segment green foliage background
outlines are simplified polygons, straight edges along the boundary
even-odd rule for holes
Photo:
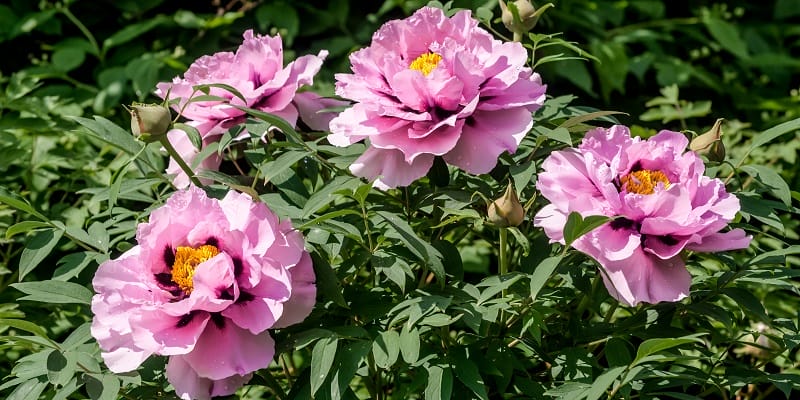
[[[314,258],[320,292],[318,308],[305,323],[276,333],[280,357],[241,393],[246,398],[459,398],[645,398],[788,398],[800,394],[798,313],[800,165],[800,58],[800,1],[613,1],[555,0],[526,42],[551,97],[536,117],[537,124],[517,155],[504,157],[493,173],[482,178],[440,169],[425,184],[390,192],[375,191],[359,179],[335,174],[350,162],[359,149],[334,149],[314,134],[245,151],[246,164],[271,176],[260,198],[305,233]],[[235,1],[182,2],[158,0],[44,1],[11,0],[0,5],[0,202],[0,372],[0,395],[10,399],[171,398],[163,373],[164,359],[150,359],[138,372],[122,376],[109,374],[89,333],[91,278],[99,263],[128,249],[134,241],[134,228],[172,192],[157,145],[142,146],[127,133],[128,115],[122,105],[137,101],[152,102],[155,84],[181,74],[196,57],[238,47],[244,29],[283,36],[286,59],[326,49],[330,52],[313,90],[332,96],[334,73],[348,71],[347,53],[367,45],[373,32],[388,19],[405,17],[428,1]],[[598,283],[595,264],[580,254],[551,247],[529,219],[544,203],[533,186],[540,161],[551,151],[579,141],[588,127],[620,121],[645,137],[663,128],[703,133],[719,118],[724,118],[725,163],[709,163],[708,173],[727,180],[742,202],[740,225],[756,236],[750,250],[692,257],[687,264],[694,277],[692,299],[677,303],[619,308]],[[527,222],[511,231],[514,272],[498,275],[497,229],[485,223],[485,199],[499,196],[510,178],[529,207]],[[469,8],[499,35],[510,36],[500,22],[496,1],[454,1],[449,6]],[[227,164],[215,188],[250,183]],[[602,116],[590,113],[604,110],[626,113]]]

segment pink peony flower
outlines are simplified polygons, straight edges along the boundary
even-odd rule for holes
[[[528,55],[521,43],[506,43],[496,40],[471,17],[470,11],[459,11],[450,19],[438,8],[423,7],[407,19],[387,22],[373,36],[371,45],[350,55],[353,74],[337,74],[336,93],[357,103],[331,121],[328,141],[335,146],[345,146],[367,139],[367,151],[350,167],[353,174],[375,180],[373,185],[383,189],[408,185],[428,172],[436,156],[442,156],[446,162],[474,174],[488,173],[496,164],[498,156],[506,151],[513,153],[532,126],[532,113],[544,103],[546,86],[542,84],[539,76],[526,66]]]
[[[614,219],[575,241],[572,246],[598,261],[606,288],[613,297],[628,305],[680,300],[688,295],[691,279],[680,254],[682,250],[710,252],[746,248],[752,239],[740,228],[721,233],[739,210],[739,200],[727,192],[721,180],[704,176],[704,163],[694,152],[684,152],[689,141],[681,133],[663,130],[650,139],[631,138],[628,127],[617,125],[607,129],[597,128],[588,132],[579,147],[553,153],[544,161],[537,185],[543,196],[551,202],[536,214],[534,224],[543,228],[551,241],[563,243],[563,229],[569,212],[578,212],[584,217],[591,215],[605,215]]]
[[[191,121],[188,123],[199,130],[205,144],[219,140],[228,129],[246,121],[246,113],[230,105],[245,106],[279,116],[295,127],[299,117],[313,122],[309,124],[314,130],[323,124],[317,121],[333,119],[334,113],[316,114],[319,110],[330,106],[330,102],[313,94],[297,93],[300,87],[313,84],[313,77],[320,69],[327,52],[323,50],[317,55],[302,56],[284,66],[283,61],[282,41],[280,36],[271,36],[254,35],[252,29],[244,32],[244,41],[235,53],[221,52],[200,57],[191,65],[182,78],[177,77],[171,82],[162,82],[157,85],[156,95],[178,100],[171,106],[184,117]],[[212,87],[209,94],[226,99],[225,101],[190,101],[191,98],[204,94],[195,90],[194,86],[203,84],[224,84],[236,89],[244,98],[239,98],[227,90],[219,87]],[[184,132],[170,134],[169,139],[190,165],[199,152],[190,145]],[[182,188],[187,186],[189,181],[173,159],[166,172],[176,174],[175,185]],[[201,163],[205,169],[217,169],[222,161],[220,157],[210,157]],[[244,139],[250,136],[244,129],[235,139]]]
[[[96,293],[92,300],[93,321],[91,331],[102,349],[102,357],[111,371],[119,373],[134,370],[152,354],[170,356],[165,373],[178,395],[185,399],[208,399],[213,396],[232,394],[250,379],[254,371],[268,366],[274,355],[274,343],[268,331],[300,322],[312,311],[316,295],[315,278],[309,254],[305,251],[303,238],[287,221],[282,222],[262,203],[254,202],[246,195],[230,191],[222,200],[208,198],[202,190],[194,186],[175,193],[164,205],[151,213],[149,221],[137,227],[138,244],[117,258],[101,264],[92,282]]]

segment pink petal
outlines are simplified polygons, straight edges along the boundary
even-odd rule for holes
[[[471,122],[465,123],[461,137],[455,147],[448,153],[444,155],[445,161],[473,174],[480,174],[487,173],[495,167],[499,156],[506,151],[512,154],[516,151],[517,147],[533,125],[531,113],[522,107],[513,109],[484,112],[478,111],[473,114]]]
[[[694,251],[711,252],[741,249],[749,247],[752,237],[751,235],[747,235],[744,230],[738,228],[727,232],[714,234],[703,237],[701,243],[695,243],[687,244],[686,248]]]
[[[177,395],[182,399],[189,400],[209,400],[215,396],[225,396],[232,395],[252,378],[252,374],[243,375],[235,375],[218,380],[213,380],[200,377],[183,358],[182,356],[171,356],[166,366],[166,375],[168,380],[173,386]]]
[[[354,175],[374,180],[373,186],[384,190],[400,186],[407,186],[427,174],[433,164],[434,156],[428,154],[418,155],[411,164],[406,162],[403,153],[398,150],[384,149],[369,147],[349,168]]]
[[[274,342],[267,331],[255,336],[247,330],[239,327],[227,320],[221,319],[224,321],[221,327],[214,323],[210,323],[197,341],[197,344],[192,352],[186,354],[182,357],[200,377],[216,380],[227,378],[236,375],[246,375],[269,365],[274,355]]]
[[[274,323],[273,328],[283,328],[303,321],[311,312],[316,302],[316,293],[315,276],[310,255],[304,252],[300,261],[291,271],[292,292],[290,297],[287,301],[283,303],[283,312],[279,320]]]
[[[178,317],[171,316],[159,310],[153,310],[147,313],[142,313],[136,321],[132,321],[133,330],[132,334],[135,344],[141,348],[156,354],[165,355],[185,354],[192,351],[206,327],[209,320],[209,313],[200,311]]]

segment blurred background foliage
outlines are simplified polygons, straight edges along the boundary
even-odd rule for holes
[[[373,32],[387,19],[405,17],[428,1],[215,0],[186,2],[159,0],[83,0],[49,1],[10,0],[0,4],[0,189],[0,257],[0,319],[26,318],[50,327],[58,351],[79,347],[91,339],[80,329],[86,318],[75,305],[21,305],[19,292],[8,286],[27,276],[29,280],[51,279],[88,286],[97,264],[129,247],[140,210],[155,207],[169,188],[143,171],[162,172],[164,160],[151,154],[132,161],[106,141],[77,133],[76,117],[101,116],[123,127],[129,124],[125,103],[157,101],[152,94],[156,83],[182,74],[193,60],[202,55],[237,48],[245,29],[283,36],[286,60],[326,48],[330,53],[313,89],[324,95],[333,95],[334,73],[349,70],[348,53],[368,44]],[[571,104],[583,111],[605,110],[626,112],[617,120],[633,127],[633,133],[647,136],[662,128],[703,133],[719,118],[725,118],[723,141],[729,158],[740,164],[710,163],[709,173],[732,179],[731,183],[742,191],[743,217],[764,229],[756,244],[762,249],[780,249],[800,245],[796,207],[800,182],[800,134],[797,130],[765,145],[749,149],[755,134],[800,115],[800,0],[746,1],[555,0],[532,33],[550,35],[574,46],[536,47],[537,70],[554,98],[540,113],[568,117],[563,111]],[[704,324],[699,316],[712,315],[735,336],[733,314],[702,302],[687,308],[656,307],[629,319],[626,326],[650,331],[671,328],[660,323],[680,311]],[[599,368],[582,347],[569,347],[561,360],[550,360],[551,364],[564,366],[552,377],[569,381]],[[495,260],[488,242],[479,240],[460,251],[465,275],[487,276]],[[782,330],[796,332],[796,291],[790,288],[766,300],[766,308],[784,316]],[[452,7],[471,8],[496,34],[511,37],[500,22],[497,1],[452,1]],[[27,354],[21,341],[2,345],[0,368],[4,376],[26,377],[25,364],[17,362]],[[510,359],[501,346],[482,364],[481,372],[502,388]],[[752,316],[764,311],[744,289],[726,291],[728,304],[746,303],[742,312]],[[613,340],[606,347],[623,356],[607,365],[631,363],[633,344]],[[718,295],[712,287],[733,277],[724,274],[704,278],[702,296]],[[102,398],[103,375],[83,381],[91,398]],[[474,299],[459,299],[450,306],[430,297],[430,309],[469,307]],[[594,293],[586,276],[575,276],[574,286]],[[8,394],[20,381],[0,382],[0,393]],[[532,266],[547,255],[533,252],[524,259]],[[792,252],[784,252],[787,266],[800,264]],[[71,385],[70,377],[54,376],[48,381]],[[541,235],[531,239],[531,246],[547,246]],[[575,329],[574,320],[552,329]],[[418,379],[405,390],[423,390]],[[530,182],[533,170],[510,172],[525,175]],[[531,49],[541,36],[525,39]],[[543,60],[585,56],[586,60]],[[554,349],[576,344],[551,342]],[[403,274],[386,279],[405,283]],[[751,168],[738,171],[746,157]],[[775,383],[783,391],[790,380]],[[521,189],[531,199],[534,188]],[[757,277],[759,284],[769,281],[766,275]],[[543,315],[551,311],[544,308],[532,310]],[[542,393],[531,381],[531,393]],[[29,347],[43,346],[30,338]],[[530,333],[541,341],[541,330]],[[754,292],[763,299],[769,291]],[[788,349],[798,343],[781,342]],[[17,325],[17,330],[36,329]]]

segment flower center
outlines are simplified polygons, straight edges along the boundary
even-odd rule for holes
[[[442,57],[436,53],[428,52],[424,53],[418,57],[409,65],[409,69],[416,70],[422,72],[426,76],[437,67],[438,63],[441,61]]]
[[[201,263],[215,256],[220,253],[219,249],[212,245],[203,245],[197,248],[185,246],[178,246],[175,253],[175,260],[172,270],[172,281],[176,283],[185,293],[189,294],[193,289],[193,277],[196,267]]]
[[[620,178],[621,187],[625,189],[628,193],[647,194],[652,194],[658,183],[663,183],[665,188],[669,187],[670,181],[663,172],[652,170],[637,170],[639,171],[632,172]]]

